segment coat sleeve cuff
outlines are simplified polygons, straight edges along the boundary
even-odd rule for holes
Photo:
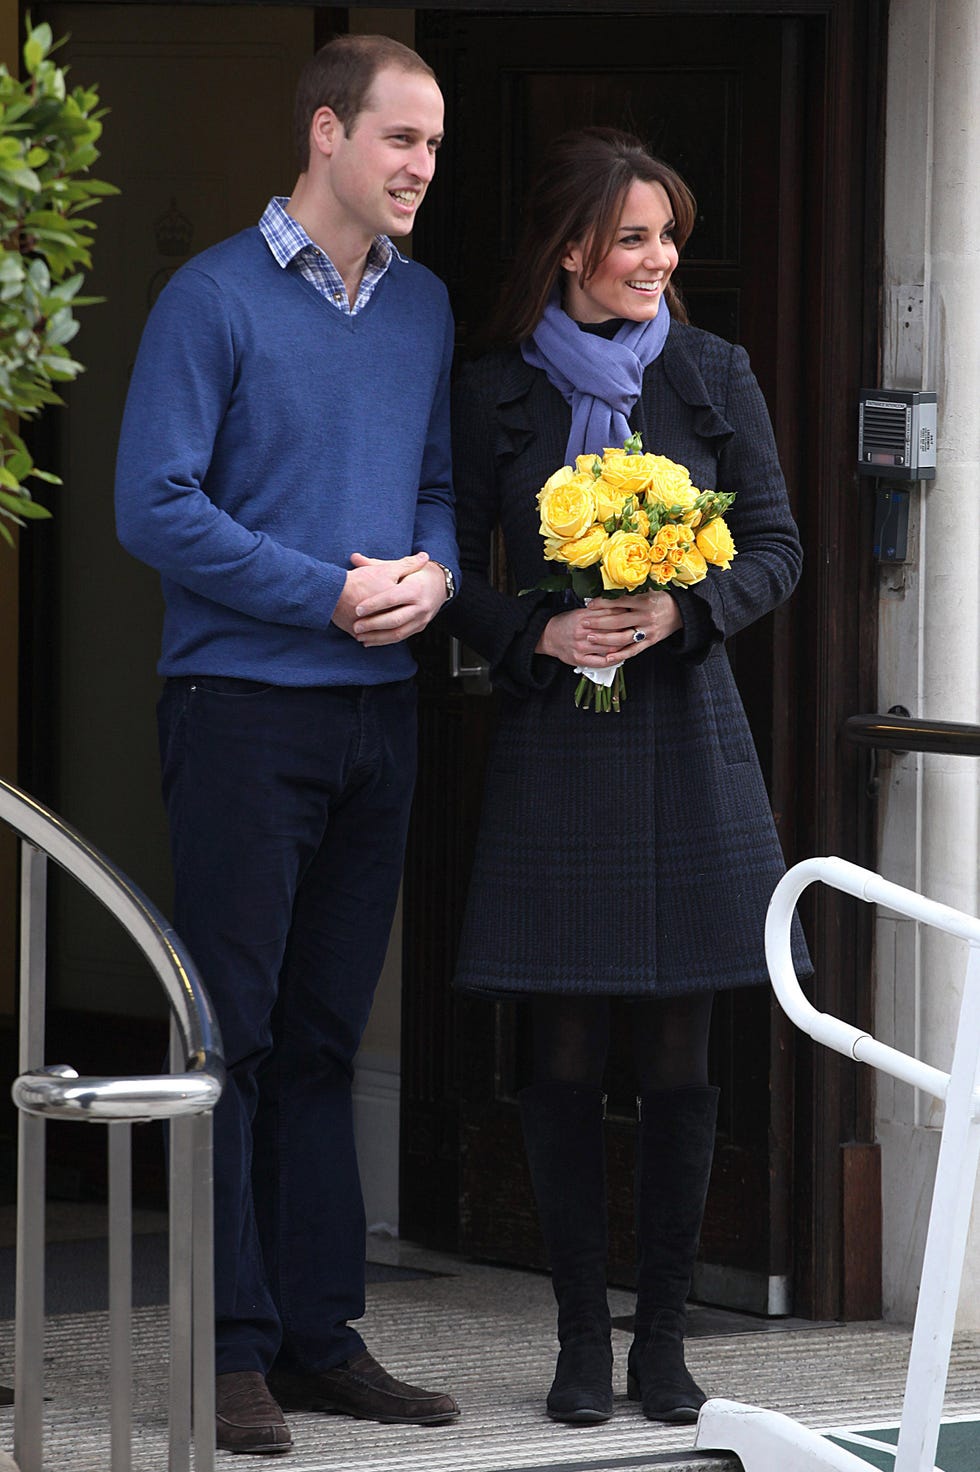
[[[694,664],[704,662],[713,647],[724,640],[724,633],[715,621],[710,603],[698,595],[696,588],[679,588],[670,592],[677,604],[683,623],[682,628],[670,637],[664,645],[686,662]]]
[[[494,684],[514,695],[523,696],[545,690],[555,678],[560,662],[549,656],[536,653],[536,646],[546,625],[555,612],[548,598],[542,594],[542,600],[531,614],[522,630],[513,638],[497,660],[491,663],[491,677]]]

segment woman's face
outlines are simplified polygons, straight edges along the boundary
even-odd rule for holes
[[[591,277],[580,285],[585,244],[571,244],[561,262],[565,275],[564,309],[575,321],[591,323],[618,317],[639,322],[653,319],[659,311],[662,295],[679,259],[673,239],[674,219],[669,199],[661,184],[635,180],[628,191],[612,246]]]

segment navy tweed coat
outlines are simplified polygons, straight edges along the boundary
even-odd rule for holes
[[[766,982],[763,933],[766,906],[784,866],[761,773],[723,641],[788,598],[800,574],[801,552],[765,404],[743,349],[675,321],[661,356],[649,367],[631,421],[647,448],[687,465],[695,485],[738,493],[727,518],[739,553],[728,572],[711,569],[705,582],[677,593],[684,629],[626,663],[628,699],[620,714],[576,710],[572,669],[533,650],[545,622],[560,606],[559,594],[500,594],[486,577],[494,529],[501,525],[512,589],[532,588],[552,568],[543,561],[535,497],[544,480],[564,462],[571,410],[543,373],[526,365],[517,348],[496,349],[463,370],[455,399],[454,452],[462,586],[441,617],[445,626],[488,659],[503,702],[487,775],[482,819],[456,974],[457,986],[483,992],[664,996]],[[801,933],[795,947],[798,970],[811,970]]]

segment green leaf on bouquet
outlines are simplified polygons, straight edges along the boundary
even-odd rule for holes
[[[601,591],[601,576],[593,566],[589,568],[573,568],[570,575],[572,589],[577,596],[584,598],[597,596]]]
[[[518,596],[522,596],[541,590],[549,592],[566,590],[570,585],[571,580],[568,574],[553,574],[545,577],[533,587],[521,589]]]

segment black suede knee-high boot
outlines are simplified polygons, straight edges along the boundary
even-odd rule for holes
[[[602,1093],[551,1081],[523,1089],[518,1096],[528,1161],[541,1225],[551,1265],[553,1287],[558,1306],[558,1336],[561,1347],[553,1384],[547,1398],[547,1412],[555,1420],[585,1423],[603,1422],[612,1415],[612,1364],[611,1329],[606,1287],[607,1229]]]
[[[687,1370],[684,1359],[685,1310],[699,1238],[712,1161],[719,1090],[700,1086],[650,1092],[642,1096],[638,1137],[637,1222],[638,1255],[637,1304],[633,1341],[628,1360],[628,1393],[631,1400],[642,1400],[644,1413],[649,1419],[667,1422],[693,1422],[706,1397]]]

